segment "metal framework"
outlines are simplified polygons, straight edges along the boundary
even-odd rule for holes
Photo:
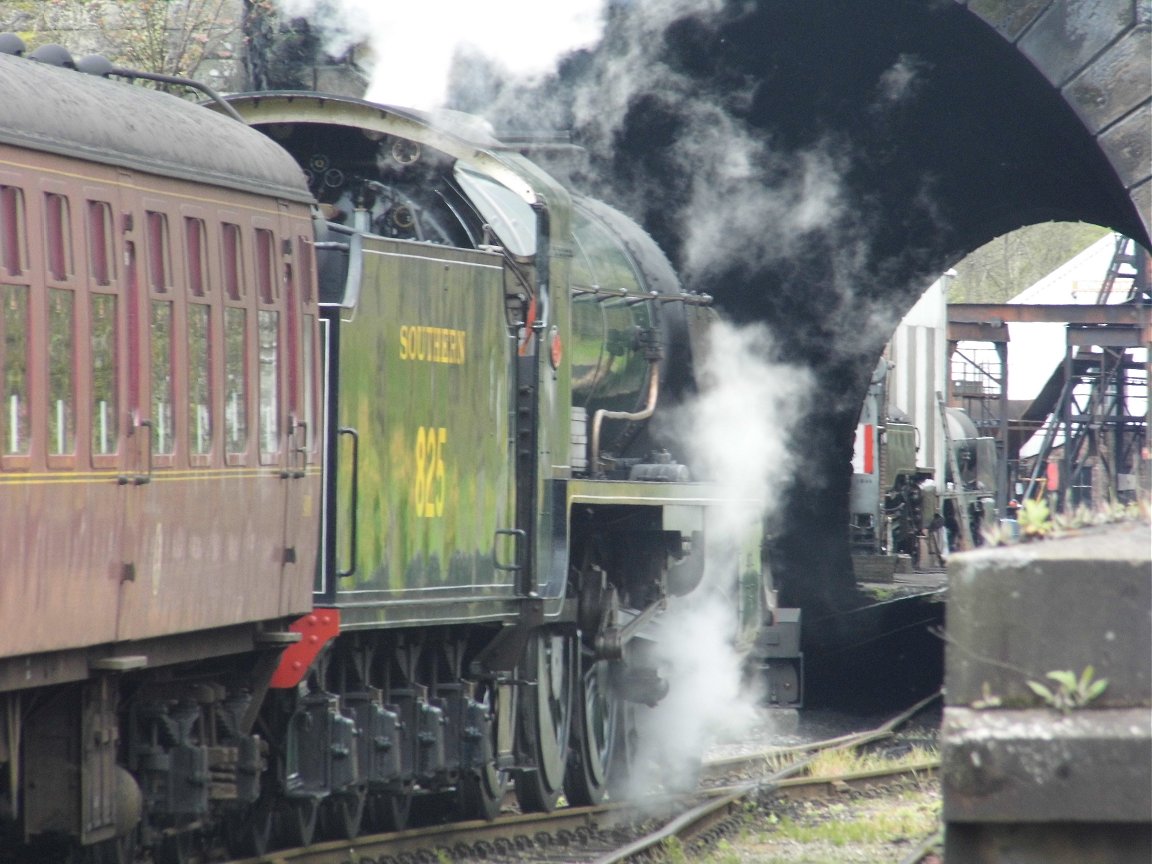
[[[1003,509],[1019,482],[1026,497],[1049,495],[1058,508],[1131,500],[1152,489],[1148,433],[1152,402],[1149,397],[1152,363],[1152,300],[1149,289],[1149,254],[1122,237],[1094,305],[958,304],[949,307],[950,404],[965,409],[981,431],[996,438],[998,457],[997,506]],[[1007,397],[1009,342],[1007,322],[1066,322],[1066,355],[1038,396],[1017,418],[1010,417]],[[1040,451],[1021,461],[1020,448],[1037,432],[1042,434]],[[1132,280],[1124,303],[1109,303],[1119,280]],[[985,343],[960,352],[960,341]]]

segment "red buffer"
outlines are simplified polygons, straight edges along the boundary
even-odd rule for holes
[[[302,634],[301,640],[290,646],[283,652],[279,666],[273,676],[270,684],[271,688],[284,689],[294,687],[300,683],[322,649],[339,634],[340,626],[340,611],[336,609],[316,609],[291,624],[288,630]]]

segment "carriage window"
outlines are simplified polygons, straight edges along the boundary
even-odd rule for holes
[[[111,284],[115,277],[115,257],[113,253],[112,240],[113,236],[111,207],[107,202],[97,201],[88,201],[88,240],[90,273],[93,281],[98,285],[106,286]]]
[[[22,274],[26,268],[27,260],[27,249],[23,189],[11,186],[0,186],[0,255],[5,272],[10,276],[17,276]]]
[[[75,343],[74,324],[74,292],[66,289],[50,289],[48,293],[48,356],[49,368],[48,393],[48,455],[64,455],[74,453],[75,429],[74,365],[73,348]]]
[[[162,293],[167,291],[171,281],[170,269],[171,265],[168,234],[167,214],[148,210],[146,223],[147,237],[149,287],[155,292]]]
[[[272,232],[266,229],[256,229],[255,233],[256,247],[256,271],[259,296],[262,303],[269,304],[273,303],[275,298],[274,287],[275,260],[274,240]]]
[[[207,283],[207,250],[205,240],[206,231],[204,220],[197,218],[185,217],[185,231],[187,274],[189,282],[189,290],[193,296],[202,297],[206,295],[209,287]]]
[[[231,223],[222,223],[222,257],[223,275],[227,297],[232,300],[239,301],[245,296],[243,276],[243,255],[242,240],[239,226]]]
[[[160,455],[172,454],[174,447],[174,435],[172,359],[172,303],[168,301],[153,301],[151,319],[151,376],[153,453]]]
[[[0,446],[4,455],[28,454],[30,437],[28,391],[28,288],[24,286],[0,285],[0,373],[3,385],[3,403],[0,407],[0,429],[2,436]]]
[[[246,451],[248,438],[247,407],[247,365],[246,361],[247,331],[246,309],[229,307],[225,311],[225,423],[226,449],[229,454],[239,454]]]
[[[116,452],[118,438],[117,323],[117,297],[113,295],[93,293],[91,298],[92,426],[92,455],[108,455]]]
[[[210,354],[211,334],[211,307],[205,304],[193,303],[188,306],[188,385],[189,437],[192,454],[208,454],[211,450],[212,425],[211,408],[211,358]]]
[[[263,310],[258,313],[259,403],[259,436],[261,457],[266,460],[279,452],[279,394],[278,390],[279,360],[279,314],[274,311]]]
[[[56,281],[66,281],[73,273],[71,236],[68,199],[62,195],[51,193],[45,193],[45,223],[47,262],[48,271],[51,278]]]

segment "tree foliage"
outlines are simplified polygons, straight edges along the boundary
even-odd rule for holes
[[[92,52],[102,53],[118,66],[162,74],[196,78],[208,61],[231,59],[240,36],[240,23],[235,14],[238,6],[236,0],[8,0],[0,3],[0,21],[23,37],[31,49],[49,42],[60,43],[77,55]]]
[[[998,303],[1006,302],[1073,257],[1106,234],[1109,229],[1082,223],[1061,223],[1050,222],[1025,227],[1001,236],[972,252],[955,267],[957,275],[949,287],[949,302]]]

